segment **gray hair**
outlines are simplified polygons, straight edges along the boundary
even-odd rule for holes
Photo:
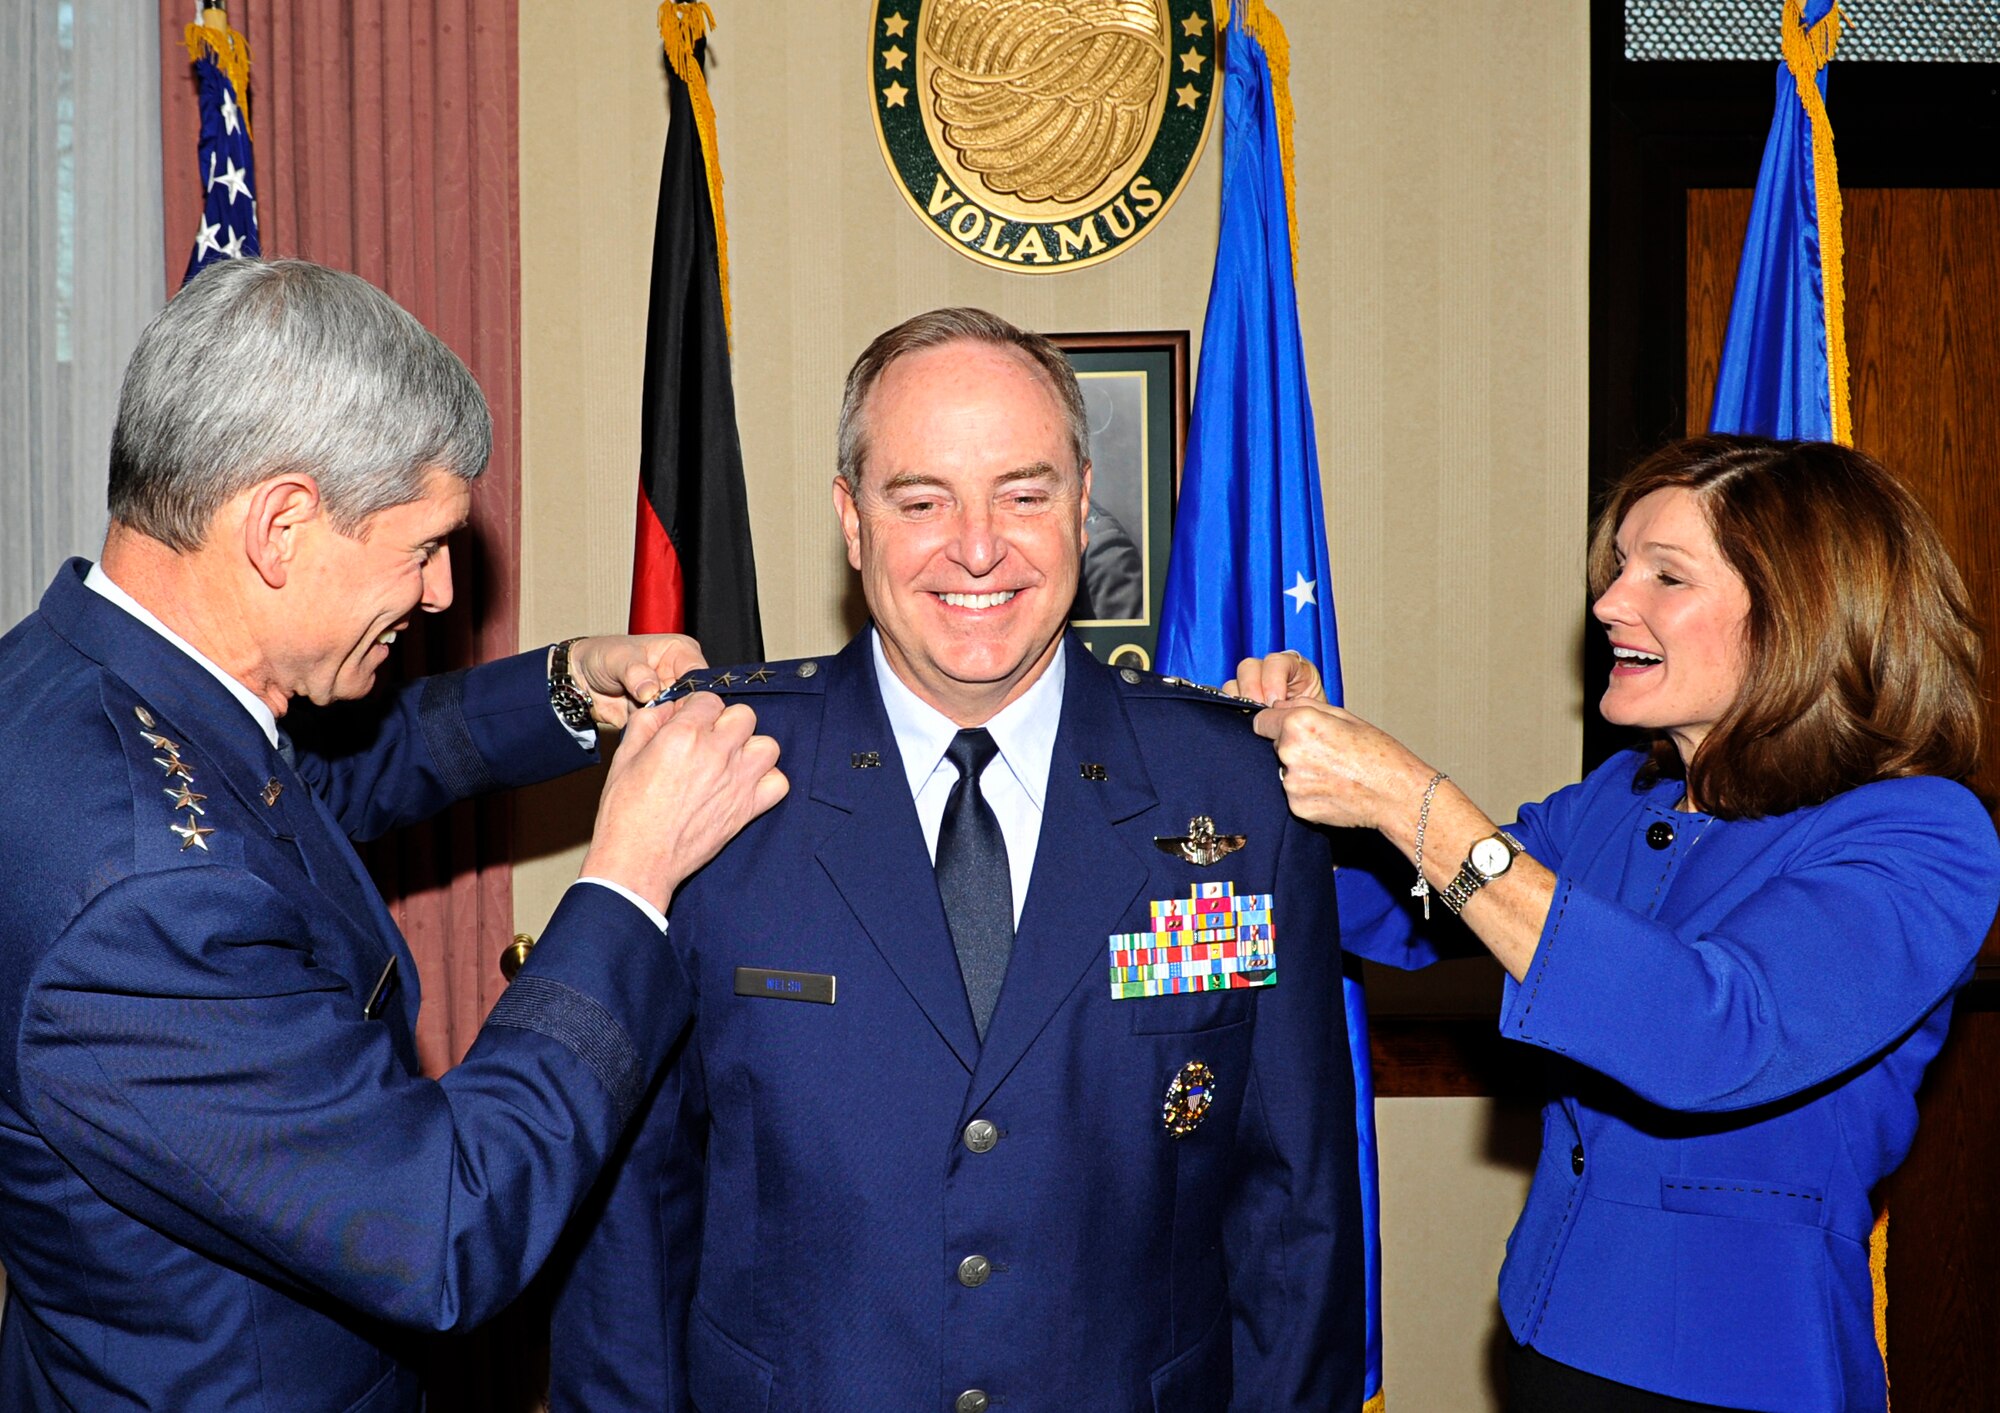
[[[483,471],[491,452],[491,419],[484,396],[459,357],[388,296],[359,277],[299,259],[219,261],[187,284],[145,328],[125,373],[110,462],[108,503],[111,519],[184,553],[199,548],[217,511],[230,499],[271,476],[302,471],[315,477],[331,524],[349,536],[379,510],[421,499],[432,468],[470,482]]]
[[[1020,329],[1000,317],[978,308],[952,307],[918,315],[876,337],[855,362],[847,375],[838,426],[838,473],[851,493],[858,491],[867,449],[864,409],[870,393],[896,359],[960,341],[1010,349],[1024,355],[1040,372],[1055,396],[1065,422],[1072,456],[1071,470],[1079,476],[1090,455],[1088,418],[1076,373],[1064,353],[1043,335]]]

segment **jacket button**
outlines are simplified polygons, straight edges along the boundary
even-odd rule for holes
[[[999,1133],[997,1126],[988,1120],[981,1118],[972,1121],[966,1125],[962,1136],[965,1147],[974,1154],[983,1154],[992,1150],[997,1144]]]
[[[1654,850],[1665,850],[1674,842],[1675,832],[1672,826],[1664,821],[1657,821],[1650,825],[1646,833],[1646,841]]]
[[[1585,1170],[1585,1156],[1583,1146],[1579,1144],[1573,1147],[1570,1157],[1573,1174],[1581,1176]]]
[[[982,1255],[975,1254],[965,1257],[959,1264],[957,1270],[957,1278],[962,1286],[969,1288],[976,1288],[982,1285],[988,1280],[992,1269],[990,1261]]]
[[[970,1389],[961,1393],[957,1398],[954,1405],[955,1413],[987,1413],[989,1406],[989,1398],[984,1390]]]

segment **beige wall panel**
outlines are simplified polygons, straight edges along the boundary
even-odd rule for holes
[[[1438,762],[1498,814],[1575,778],[1579,759],[1586,382],[1588,15],[1583,0],[1434,6],[1362,0],[1278,0],[1290,32],[1297,125],[1300,308],[1312,382],[1349,703]],[[1147,238],[1111,262],[1057,276],[1014,275],[972,263],[927,233],[892,185],[869,119],[865,6],[816,0],[718,0],[709,67],[721,136],[733,287],[736,385],[768,652],[779,657],[826,650],[845,640],[859,615],[827,500],[841,375],[869,337],[905,315],[944,303],[975,303],[1045,330],[1189,328],[1198,342],[1213,254],[1220,168],[1219,124],[1186,192]],[[645,308],[665,104],[651,6],[585,0],[555,9],[523,8],[524,643],[622,623],[628,587]],[[1382,1101],[1389,1382],[1397,1408],[1484,1409],[1494,1271],[1526,1177],[1492,1156],[1510,1119],[1482,1101]],[[588,779],[536,793],[521,811],[516,919],[536,932],[576,867],[594,788]]]

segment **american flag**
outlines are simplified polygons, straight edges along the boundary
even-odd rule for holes
[[[260,255],[251,135],[238,84],[220,61],[219,48],[230,51],[239,78],[247,78],[248,47],[234,31],[195,24],[189,27],[188,44],[194,59],[200,91],[201,130],[198,153],[205,198],[201,221],[183,284],[215,261]]]

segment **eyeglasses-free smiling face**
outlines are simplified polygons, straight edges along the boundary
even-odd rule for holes
[[[1725,560],[1694,492],[1670,486],[1647,494],[1628,510],[1614,537],[1618,574],[1593,606],[1593,614],[1608,631],[1615,661],[1599,708],[1608,722],[1669,733],[1685,763],[1738,697],[1745,675],[1748,592],[1740,576]]]
[[[866,456],[855,493],[836,477],[833,495],[851,565],[856,569],[888,663],[913,692],[962,725],[981,725],[1034,681],[1055,654],[1078,586],[1090,468],[1074,466],[1059,401],[1040,370],[1014,350],[962,340],[909,355],[891,363],[867,398],[865,417]]]

